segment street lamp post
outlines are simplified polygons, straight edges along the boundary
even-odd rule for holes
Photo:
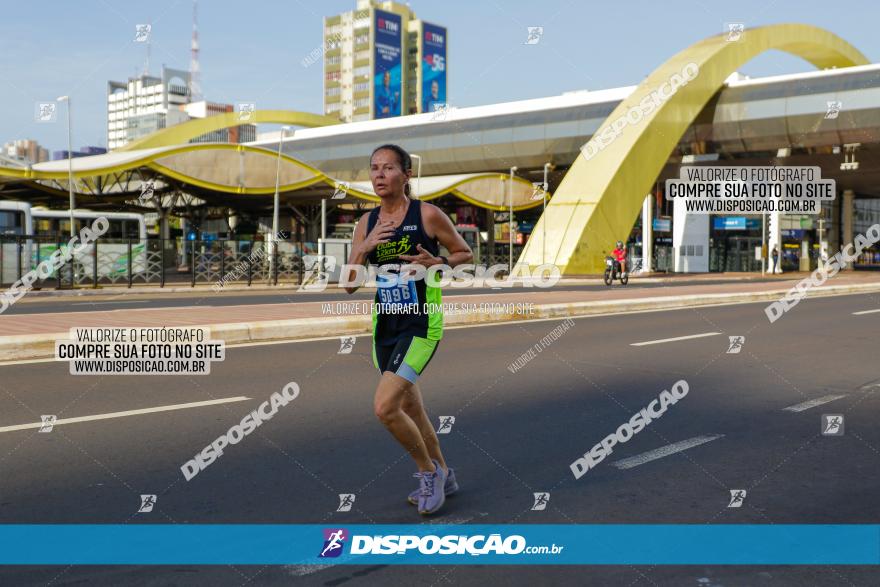
[[[57,101],[67,103],[67,127],[68,149],[68,177],[69,191],[70,237],[75,236],[75,231],[74,214],[75,204],[73,186],[72,156],[71,105],[70,96],[65,95],[57,98]]]
[[[276,241],[279,230],[280,186],[280,172],[281,154],[283,142],[286,133],[291,127],[284,125],[281,129],[278,146],[276,164],[275,192],[274,193],[273,210],[272,233],[268,241],[269,247],[269,274],[267,279],[271,281],[276,260],[276,249],[277,245]]]
[[[419,198],[420,196],[421,198],[420,182],[422,157],[417,154],[410,154],[411,158],[417,159],[417,183],[416,192]]]
[[[509,213],[509,269],[508,278],[512,273],[513,235],[513,183],[514,175],[518,168],[517,166],[510,167],[510,174],[508,187]]]
[[[761,266],[762,278],[765,274],[766,256],[765,244],[766,236],[766,213],[762,213],[762,230],[761,253]]]
[[[545,255],[546,249],[546,232],[547,220],[544,216],[546,212],[546,202],[548,187],[548,174],[550,169],[554,167],[553,163],[544,163],[544,172],[542,188],[543,188],[542,199],[543,203],[542,216],[542,264],[546,263]]]
[[[58,102],[67,102],[67,124],[68,154],[68,180],[69,202],[69,211],[70,237],[75,237],[75,226],[74,215],[75,205],[73,185],[72,156],[72,132],[71,109],[71,103],[69,95],[57,97]],[[70,286],[74,287],[75,282],[74,265],[71,261],[70,268]],[[59,286],[61,271],[59,268]]]

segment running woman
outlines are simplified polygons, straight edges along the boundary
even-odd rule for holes
[[[424,279],[397,279],[400,267],[407,264],[420,265],[426,269],[439,264],[453,266],[472,262],[473,254],[448,217],[438,207],[411,198],[409,180],[412,174],[412,163],[409,154],[399,146],[387,144],[375,149],[370,158],[370,177],[374,191],[381,199],[380,205],[361,217],[355,229],[349,265],[377,264],[382,270],[377,277],[377,290],[373,312],[373,363],[381,375],[374,397],[374,411],[379,420],[411,456],[417,465],[420,488],[409,494],[408,501],[417,506],[421,514],[433,514],[445,503],[445,496],[459,489],[453,469],[447,467],[437,436],[426,413],[417,380],[433,356],[442,336],[441,290]],[[440,243],[449,251],[449,258],[438,256]],[[354,270],[348,270],[348,282],[354,283]],[[357,292],[358,286],[346,286],[347,293]]]

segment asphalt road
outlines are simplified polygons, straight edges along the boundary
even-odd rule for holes
[[[575,319],[573,327],[514,374],[507,367],[561,322],[544,321],[448,330],[420,383],[431,419],[454,414],[453,432],[440,437],[448,463],[456,469],[461,491],[449,500],[433,523],[691,523],[695,524],[880,523],[880,366],[877,343],[880,313],[852,314],[880,307],[876,294],[807,299],[771,326],[760,303]],[[415,486],[414,464],[373,416],[372,399],[377,377],[371,363],[369,337],[359,337],[351,354],[338,354],[338,339],[230,348],[225,363],[215,363],[210,376],[69,376],[66,363],[43,362],[0,367],[0,428],[39,421],[42,413],[64,418],[242,396],[246,401],[60,425],[48,434],[34,430],[0,431],[0,519],[5,523],[236,523],[382,524],[427,522],[404,499]],[[544,566],[416,566],[372,565],[368,567],[249,566],[191,567],[13,567],[0,569],[0,584],[204,585],[481,585],[491,582],[513,585],[798,585],[877,585],[880,571],[875,567]],[[179,466],[291,380],[302,388],[299,397],[188,483]],[[584,476],[576,480],[568,467],[573,461],[681,378],[689,382],[689,394]],[[627,469],[616,462],[701,436],[711,441]],[[844,414],[845,435],[833,438],[819,434],[822,413]],[[339,492],[357,495],[352,512],[336,512]],[[141,493],[159,495],[152,513],[137,513]],[[536,491],[551,492],[546,511],[530,511]],[[732,488],[748,490],[741,508],[728,508]],[[728,354],[728,336],[746,337],[740,354]],[[819,398],[828,402],[796,411],[783,409]],[[707,336],[636,346],[641,343],[695,335]]]
[[[312,301],[316,302],[342,300],[373,300],[374,290],[363,290],[350,295],[338,290],[323,292],[298,292],[292,287],[281,292],[269,291],[233,291],[218,293],[208,290],[197,290],[190,293],[140,293],[127,292],[123,289],[106,295],[88,295],[64,297],[48,296],[27,296],[4,311],[6,315],[47,313],[52,312],[87,312],[91,311],[136,308],[186,307],[196,305],[207,307],[216,307],[253,304],[277,304]],[[674,278],[664,282],[650,282],[646,283],[633,280],[625,288],[632,289],[663,289],[674,292],[675,288],[693,285],[695,281]],[[623,287],[616,281],[612,288],[601,284],[573,285],[556,285],[551,291],[606,291],[613,292],[613,288]],[[510,288],[464,288],[454,290],[455,295],[482,295],[511,292]],[[787,280],[779,279],[749,280],[750,283],[779,282],[779,288],[789,287],[797,278]],[[711,285],[742,282],[738,279],[703,280],[697,281],[701,285]]]

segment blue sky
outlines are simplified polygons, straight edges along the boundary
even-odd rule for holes
[[[694,42],[721,31],[725,22],[742,22],[749,26],[795,21],[822,26],[851,42],[873,62],[880,62],[880,3],[870,0],[835,2],[812,0],[665,1],[499,0],[410,1],[418,17],[448,27],[449,103],[461,107],[548,96],[575,89],[599,89],[636,84],[665,59]],[[146,46],[133,42],[136,23],[153,22],[151,71],[156,74],[163,65],[188,69],[192,0],[44,0],[39,3],[5,0],[0,25],[0,74],[3,80],[0,141],[31,137],[53,150],[67,148],[63,109],[57,123],[34,122],[34,104],[69,93],[73,99],[74,146],[106,145],[105,98],[107,80],[123,81],[144,68]],[[304,67],[300,61],[322,43],[322,17],[355,8],[355,0],[200,0],[199,17],[203,93],[216,102],[256,102],[257,107],[322,112],[322,63]],[[782,53],[771,51],[740,70],[753,77],[811,70],[810,64]],[[524,45],[527,26],[544,26],[544,36],[538,45]]]

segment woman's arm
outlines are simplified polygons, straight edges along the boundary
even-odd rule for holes
[[[356,226],[353,234],[352,247],[348,261],[348,265],[365,265],[369,251],[364,251],[362,246],[365,239],[366,225],[366,219],[369,214],[363,214],[359,220]],[[354,277],[355,270],[348,269],[345,278],[347,282],[351,282]],[[353,294],[358,290],[360,286],[345,286],[346,293]]]
[[[456,230],[451,220],[447,215],[434,205],[423,203],[422,208],[423,220],[428,236],[435,236],[441,245],[449,251],[448,263],[450,267],[473,262],[473,253],[464,239]],[[443,263],[438,257],[436,264]]]

